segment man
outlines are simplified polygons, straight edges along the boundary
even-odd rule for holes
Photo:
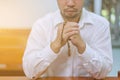
[[[23,68],[25,73],[27,77],[33,79],[31,78],[36,79],[40,77],[50,77],[55,76],[53,77],[62,76],[71,77],[86,76],[90,76],[99,79],[106,77],[107,74],[111,71],[113,60],[112,61],[111,41],[110,34],[109,25],[108,21],[101,17],[90,12],[89,12],[83,8],[84,0],[57,0],[58,4],[60,10],[57,11],[49,14],[43,18],[39,19],[34,25],[30,34],[25,52],[23,59]]]

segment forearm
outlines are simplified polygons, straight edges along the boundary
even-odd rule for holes
[[[29,54],[25,55],[24,54],[23,61],[23,66],[25,73],[28,78],[31,78],[37,76],[39,74],[41,75],[39,75],[40,77],[43,73],[56,58],[57,56],[51,49],[49,44],[48,46],[44,48],[44,49],[40,51],[39,50],[33,51],[35,50],[32,51],[31,49],[31,54],[27,49],[26,52],[27,53]]]
[[[86,48],[86,45],[83,41],[79,43],[77,47],[79,53],[82,54],[83,54]]]
[[[100,51],[96,49],[91,48],[87,43],[86,48],[86,49],[84,53],[83,54],[79,54],[80,58],[81,62],[82,60],[83,67],[88,71],[86,72],[91,73],[89,74],[95,78],[100,79],[98,78],[103,78],[111,71],[112,65],[112,58],[110,57],[111,53],[110,51],[110,55],[106,55],[105,51],[106,53],[106,51],[103,50],[102,52],[100,49]],[[108,52],[109,54],[109,51]]]
[[[56,40],[52,42],[51,41],[50,47],[55,54],[56,52],[56,54],[60,51],[61,47],[60,40]]]

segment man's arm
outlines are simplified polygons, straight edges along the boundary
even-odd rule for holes
[[[57,54],[56,54],[51,50],[49,41],[47,39],[49,35],[45,33],[47,32],[44,30],[48,28],[47,27],[42,25],[41,23],[36,23],[33,27],[29,37],[27,45],[24,56],[23,57],[23,68],[25,73],[28,78],[32,79],[32,77],[38,77],[38,75],[41,76],[52,62],[57,58]]]
[[[100,79],[106,77],[109,72],[111,71],[113,62],[112,53],[111,43],[111,39],[109,26],[108,24],[106,25],[102,25],[104,26],[104,30],[103,28],[99,30],[100,29],[96,30],[97,32],[95,33],[92,46],[87,43],[86,42],[86,47],[85,51],[81,54],[78,52],[79,57],[80,55],[80,61],[81,59],[83,63],[82,63],[84,68],[88,71],[87,72],[91,73],[89,74],[91,75],[95,78]]]

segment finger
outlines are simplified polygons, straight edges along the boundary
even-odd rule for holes
[[[65,29],[64,32],[64,33],[68,33],[74,31],[79,31],[79,28],[67,28],[69,29]]]
[[[59,29],[57,31],[57,35],[56,39],[58,40],[62,40],[62,36],[61,38],[62,35],[63,23],[60,23],[55,26]]]
[[[65,28],[75,27],[79,27],[78,23],[72,22],[67,22],[65,26]]]
[[[72,35],[69,39],[71,40],[77,38],[77,35]]]
[[[71,36],[76,35],[80,32],[78,31],[74,31],[64,34],[63,38],[66,40],[68,40]]]

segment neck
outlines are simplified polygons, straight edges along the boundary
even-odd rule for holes
[[[77,22],[78,23],[80,19],[80,17],[76,17],[78,18],[64,18],[64,21],[67,22]]]

